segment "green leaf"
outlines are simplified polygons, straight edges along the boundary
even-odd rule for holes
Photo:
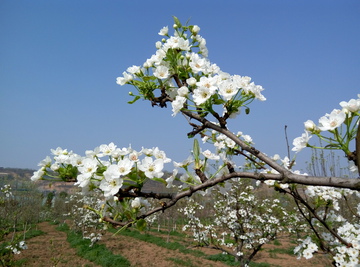
[[[250,113],[250,108],[248,107],[246,107],[245,112],[247,115]]]
[[[194,139],[193,149],[193,153],[195,165],[195,169],[199,169],[200,167],[200,149],[199,144],[197,139]]]
[[[182,26],[179,19],[177,17],[173,16],[174,22],[177,26],[179,28],[183,27]]]
[[[143,76],[143,81],[147,81],[145,82],[149,81],[153,81],[156,80],[156,77],[154,76],[145,76],[144,78]]]
[[[143,219],[141,219],[136,222],[136,226],[139,231],[144,231],[147,225],[146,221]]]
[[[128,101],[128,104],[132,104],[136,102],[136,101],[140,99],[140,96],[135,96],[135,97],[132,101]]]

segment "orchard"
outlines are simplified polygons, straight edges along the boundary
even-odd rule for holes
[[[158,33],[162,39],[155,43],[157,51],[142,64],[129,67],[116,81],[120,86],[129,85],[135,89],[129,93],[133,98],[128,104],[134,104],[139,98],[150,102],[148,107],[171,108],[172,112],[169,116],[185,116],[184,127],[189,126],[187,138],[194,138],[191,156],[181,162],[175,162],[166,156],[166,152],[157,147],[136,150],[130,146],[121,148],[112,143],[102,145],[86,152],[84,156],[59,147],[51,150],[52,154],[39,163],[39,170],[30,178],[34,181],[41,179],[66,181],[80,187],[85,195],[98,196],[96,204],[86,208],[96,214],[101,223],[118,228],[136,227],[141,230],[146,228],[152,217],[159,213],[165,213],[182,199],[186,199],[188,206],[180,209],[190,220],[185,228],[193,230],[194,236],[201,243],[214,246],[222,251],[235,257],[241,266],[246,266],[263,245],[272,240],[281,232],[294,231],[301,226],[309,234],[300,241],[294,252],[298,257],[312,258],[314,253],[325,253],[330,255],[334,266],[358,266],[360,246],[360,205],[359,200],[360,180],[356,177],[316,176],[302,173],[294,169],[296,157],[269,155],[255,147],[251,136],[246,134],[246,129],[228,129],[228,121],[250,113],[252,101],[265,101],[264,88],[249,77],[226,73],[208,59],[206,41],[200,34],[200,27],[196,25],[183,25],[175,16],[173,27],[163,27]],[[309,120],[304,123],[304,133],[293,141],[292,151],[296,154],[305,149],[341,151],[349,162],[348,171],[358,178],[360,157],[360,130],[359,126],[360,94],[354,99],[340,102],[339,106],[320,118],[317,123]],[[202,206],[196,203],[194,196],[214,198],[214,222],[205,226],[196,216],[194,212]],[[144,192],[143,187],[150,179],[172,189],[171,193]],[[256,187],[267,186],[281,197],[283,201],[267,199],[256,193]],[[172,163],[174,167],[172,175],[165,177],[163,171]],[[294,205],[291,214],[284,208],[284,200]],[[204,148],[205,144],[212,147],[212,151]]]

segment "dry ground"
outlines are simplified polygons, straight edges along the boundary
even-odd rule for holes
[[[154,266],[158,267],[193,266],[212,266],[217,267],[228,266],[219,262],[216,262],[160,247],[154,244],[144,242],[134,238],[126,237],[119,235],[114,237],[111,233],[107,233],[100,243],[105,244],[114,254],[118,253],[127,258],[134,267],[149,267]],[[24,266],[35,267],[47,266],[65,266],[69,267],[82,266],[99,266],[76,255],[75,249],[71,248],[66,240],[66,233],[56,230],[56,226],[43,222],[38,225],[38,228],[46,234],[27,240],[28,249],[16,256],[16,259],[26,259]],[[280,239],[281,246],[272,244],[266,245],[265,249],[256,256],[255,262],[259,262],[268,263],[274,266],[308,267],[312,266],[317,267],[330,266],[329,261],[324,257],[319,255],[310,260],[297,260],[295,256],[281,253],[269,253],[270,249],[294,246],[285,239]],[[156,233],[151,234],[159,235],[169,241],[175,241],[189,244],[189,240],[182,240],[182,238]],[[201,248],[201,250],[207,254],[218,254],[219,252],[211,249]],[[169,258],[176,258],[187,265],[177,264]]]

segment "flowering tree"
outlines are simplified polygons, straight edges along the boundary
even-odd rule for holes
[[[294,212],[289,212],[281,205],[281,201],[275,198],[263,199],[254,193],[255,188],[246,180],[237,178],[225,182],[223,186],[216,186],[212,194],[214,201],[213,208],[210,213],[212,213],[214,218],[208,222],[202,221],[197,215],[197,211],[205,207],[194,200],[190,199],[186,207],[179,210],[188,217],[188,222],[182,230],[191,229],[194,239],[201,246],[206,246],[234,256],[241,266],[248,264],[260,250],[264,244],[276,239],[280,233],[295,233],[300,226],[298,217]]]
[[[0,262],[1,266],[14,266],[14,254],[20,254],[22,250],[27,249],[27,245],[25,243],[25,233],[27,229],[24,229],[24,234],[19,234],[15,232],[16,222],[13,221],[9,210],[13,210],[17,204],[13,195],[10,183],[0,187],[0,236]],[[11,240],[7,240],[4,238],[8,235],[12,236]]]
[[[231,75],[220,70],[218,66],[209,61],[205,38],[199,35],[200,28],[196,25],[182,25],[178,19],[174,17],[174,34],[170,36],[167,27],[162,28],[159,33],[164,38],[156,44],[157,51],[141,66],[130,66],[116,82],[120,85],[130,84],[138,90],[130,95],[134,97],[130,105],[141,99],[150,101],[151,106],[172,107],[172,116],[183,114],[191,128],[188,137],[201,137],[203,142],[213,144],[215,151],[201,150],[198,142],[195,138],[192,155],[181,163],[174,162],[175,168],[171,177],[163,180],[163,169],[165,164],[171,161],[161,149],[157,148],[135,150],[131,147],[119,148],[114,144],[102,145],[90,151],[86,151],[85,156],[81,156],[65,149],[58,148],[52,151],[54,161],[49,157],[39,163],[40,169],[33,174],[32,181],[51,177],[74,183],[81,187],[84,193],[97,190],[102,192],[106,206],[97,211],[102,221],[118,226],[128,226],[134,224],[141,229],[146,225],[145,218],[157,212],[166,210],[174,205],[182,198],[189,197],[197,192],[208,193],[213,186],[234,178],[248,178],[267,183],[276,189],[293,197],[299,205],[299,209],[309,220],[310,228],[315,229],[313,225],[314,218],[333,239],[328,241],[332,248],[321,243],[320,250],[332,249],[334,257],[341,247],[358,249],[360,238],[354,233],[351,238],[340,233],[346,223],[351,223],[346,220],[335,230],[329,226],[328,212],[330,208],[336,209],[336,191],[340,194],[356,194],[360,187],[359,180],[341,177],[317,177],[300,173],[292,170],[294,161],[288,158],[270,157],[254,147],[251,137],[241,132],[233,132],[227,128],[228,119],[234,119],[244,110],[247,115],[250,111],[249,106],[253,100],[265,101],[262,86],[254,84],[248,76]],[[352,164],[351,169],[357,171],[359,164],[358,148],[360,142],[356,142],[357,149],[352,151],[353,140],[360,135],[358,130],[360,103],[360,99],[353,99],[348,102],[341,102],[342,109],[333,111],[321,118],[317,126],[309,121],[305,123],[305,133],[300,137],[295,139],[293,151],[297,153],[307,146],[316,147],[308,143],[312,133],[329,144],[320,148],[343,150]],[[143,186],[149,179],[162,183],[171,188],[175,179],[182,181],[181,189],[176,193],[161,194],[143,192]],[[298,189],[298,185],[316,186],[308,190],[310,196],[318,200],[313,207]],[[142,199],[147,198],[159,199],[159,205],[154,208],[148,207]],[[242,167],[241,158],[246,158],[245,164],[251,165],[253,171]],[[307,240],[297,252],[308,249],[311,241]],[[356,224],[351,224],[355,232],[360,229]],[[185,173],[178,178],[179,168]],[[317,234],[318,240],[324,240],[323,235]],[[311,252],[316,251],[319,247],[311,246]],[[218,167],[210,168],[215,160]],[[319,211],[319,201],[322,207],[326,211]],[[346,254],[344,261],[350,258]]]

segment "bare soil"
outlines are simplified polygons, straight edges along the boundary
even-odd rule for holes
[[[165,267],[188,266],[198,267],[205,266],[222,267],[228,265],[218,262],[216,262],[160,247],[154,244],[144,242],[134,238],[119,235],[115,236],[108,232],[99,243],[105,244],[114,254],[119,254],[127,258],[133,267]],[[56,230],[56,226],[46,222],[38,224],[38,228],[46,234],[27,240],[28,249],[24,250],[21,254],[16,255],[16,260],[22,259],[26,259],[24,266],[35,267],[47,266],[65,266],[69,267],[82,266],[92,267],[99,266],[91,262],[78,256],[75,249],[71,248],[69,244],[66,240],[66,233]],[[311,266],[318,267],[331,266],[330,262],[324,255],[317,255],[313,258],[309,260],[302,259],[297,261],[296,256],[283,253],[275,253],[270,251],[273,249],[286,248],[295,246],[285,238],[279,239],[280,245],[268,244],[264,248],[255,258],[255,262],[269,263],[272,266],[310,267]],[[177,242],[190,245],[192,240],[158,233],[150,233],[161,237],[170,242]],[[208,248],[191,248],[195,250],[200,250],[209,255],[218,254],[218,251]],[[172,259],[176,259],[175,263]]]
[[[26,241],[28,248],[24,250],[19,254],[15,256],[15,260],[26,259],[24,266],[35,267],[48,267],[53,266],[62,267],[83,266],[92,267],[99,266],[91,262],[78,256],[75,249],[71,247],[67,241],[66,242],[67,237],[66,233],[56,230],[57,225],[52,225],[47,222],[38,223],[38,229],[44,232],[45,234],[32,238]]]

